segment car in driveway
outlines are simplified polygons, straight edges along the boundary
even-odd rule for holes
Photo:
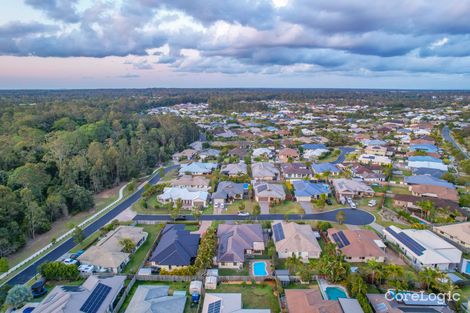
[[[248,212],[238,212],[238,216],[248,216],[251,214]]]
[[[81,250],[77,251],[77,252],[70,255],[70,259],[74,259],[72,260],[78,259],[78,257],[82,255],[85,251],[84,250]]]
[[[331,199],[327,198],[325,201],[327,205],[332,205],[333,203]]]
[[[377,203],[378,202],[374,199],[373,199],[368,202],[368,206],[371,207],[375,206]]]

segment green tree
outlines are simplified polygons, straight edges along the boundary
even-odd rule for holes
[[[80,243],[85,239],[85,235],[81,227],[77,226],[73,228],[72,237],[75,244],[79,244]]]
[[[345,214],[343,210],[340,210],[336,215],[336,217],[335,218],[338,223],[338,224],[342,225],[344,223],[345,219]]]
[[[30,289],[25,285],[16,285],[8,291],[5,301],[5,304],[10,307],[14,308],[18,308],[25,304],[26,303],[32,300],[32,295]]]
[[[126,253],[132,253],[136,247],[135,243],[129,238],[122,238],[119,242],[123,248],[122,251]]]
[[[297,273],[298,270],[302,264],[300,256],[298,256],[294,253],[292,253],[292,255],[287,258],[285,263],[291,273]]]
[[[388,283],[396,290],[402,289],[404,285],[404,270],[401,266],[393,264],[389,264],[384,267],[385,278],[386,277]]]
[[[261,213],[261,208],[259,204],[257,203],[256,203],[253,208],[252,213],[256,220],[258,217]]]
[[[8,259],[5,257],[0,257],[0,273],[3,272],[7,272],[9,269]]]
[[[431,291],[431,288],[435,288],[440,284],[439,279],[443,279],[445,275],[441,272],[432,268],[426,268],[428,267],[424,268],[418,273],[420,280],[423,284],[423,286],[426,290]]]
[[[192,216],[193,216],[195,220],[199,221],[203,214],[203,212],[197,208],[193,208],[192,211]]]

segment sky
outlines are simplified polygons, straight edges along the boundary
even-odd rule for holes
[[[89,88],[124,88],[173,87],[191,88],[212,87],[334,88],[463,89],[470,89],[470,0],[229,0],[117,0],[0,0],[0,89]]]

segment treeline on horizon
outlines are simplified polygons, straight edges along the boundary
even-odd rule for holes
[[[172,102],[171,98],[156,99],[150,104],[144,100],[133,97],[89,94],[85,93],[80,97],[73,97],[69,94],[46,95],[48,93],[26,94],[13,101],[5,100],[5,93],[2,92],[0,103],[0,257],[12,254],[25,244],[27,239],[48,231],[55,220],[69,215],[88,210],[94,206],[93,194],[151,172],[158,164],[169,159],[173,153],[180,150],[199,137],[198,129],[190,120],[171,115],[164,116],[142,114],[150,106],[167,105]],[[37,105],[18,105],[20,101],[34,101]]]

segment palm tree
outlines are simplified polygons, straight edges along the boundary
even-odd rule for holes
[[[336,220],[340,225],[344,223],[345,219],[345,215],[344,211],[340,210],[336,215]]]
[[[403,285],[403,283],[404,269],[400,266],[394,264],[390,264],[385,267],[385,276],[386,276],[389,283],[389,284],[397,290],[401,289]]]
[[[367,269],[370,274],[373,285],[374,283],[375,285],[377,279],[379,281],[382,279],[383,275],[383,264],[378,262],[377,261],[372,259],[367,262]]]
[[[295,253],[292,253],[292,255],[286,259],[286,265],[291,272],[292,273],[297,273],[297,270],[302,264],[300,256],[296,256]]]
[[[419,276],[421,280],[425,287],[425,289],[429,291],[432,287],[435,287],[439,285],[439,279],[443,278],[443,273],[439,271],[432,268],[424,268],[419,272]]]

